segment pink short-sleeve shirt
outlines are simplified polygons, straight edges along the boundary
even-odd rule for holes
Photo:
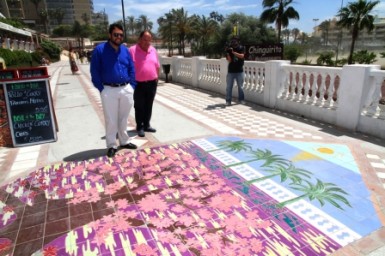
[[[160,66],[158,55],[156,49],[152,46],[150,46],[147,52],[143,51],[138,45],[134,45],[129,48],[135,67],[135,74],[136,80],[140,82],[143,81],[148,81],[158,79],[158,74]]]

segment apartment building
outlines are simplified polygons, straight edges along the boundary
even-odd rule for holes
[[[345,29],[342,29],[337,26],[337,18],[334,18],[331,20],[322,21],[319,25],[314,27],[313,36],[321,38],[322,43],[326,46],[336,46],[340,39],[340,45],[342,48],[346,48],[350,47],[352,36],[349,30]],[[356,45],[359,48],[364,47],[383,48],[385,45],[385,18],[380,17],[376,16],[374,23],[374,29],[370,33],[365,29],[360,32]]]
[[[73,25],[76,20],[81,24],[90,23],[88,24],[93,24],[94,9],[93,6],[93,0],[41,0],[36,4],[29,0],[0,0],[0,11],[6,18],[20,18],[32,28],[37,30],[44,31],[44,26],[47,25],[48,31],[52,31],[56,27],[60,25]],[[46,14],[46,18],[40,13]]]

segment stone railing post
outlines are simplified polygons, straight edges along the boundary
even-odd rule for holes
[[[367,96],[368,90],[366,86],[369,82],[369,77],[371,69],[380,69],[380,65],[345,65],[342,70],[341,81],[338,96],[338,105],[336,119],[336,125],[350,130],[355,131],[356,130],[363,106],[364,102]]]
[[[226,58],[221,58],[220,61],[220,82],[221,80],[220,92],[218,92],[226,96],[226,89],[227,85],[226,80],[228,69],[228,62]]]
[[[264,106],[267,107],[271,108],[275,108],[276,103],[278,95],[281,91],[281,89],[283,85],[285,73],[283,71],[282,66],[291,64],[290,63],[290,61],[280,60],[270,60],[272,61],[267,61],[265,65],[265,76],[264,99]]]
[[[172,80],[174,82],[180,82],[178,76],[178,71],[180,67],[180,60],[185,57],[181,56],[172,56],[171,70]]]
[[[197,56],[192,58],[192,62],[191,66],[192,70],[192,86],[195,87],[199,87],[199,78],[200,72],[202,65],[201,61],[202,59],[206,59],[206,57],[202,56]]]

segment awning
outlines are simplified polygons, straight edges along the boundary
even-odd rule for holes
[[[4,30],[9,31],[13,33],[19,34],[25,36],[31,37],[32,36],[31,32],[26,31],[22,29],[16,28],[8,24],[0,22],[0,30]]]

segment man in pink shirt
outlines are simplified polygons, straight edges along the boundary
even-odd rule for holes
[[[138,43],[129,48],[135,67],[135,77],[137,84],[134,94],[134,102],[136,125],[136,129],[139,137],[144,137],[146,132],[157,132],[150,124],[154,99],[156,94],[160,65],[156,49],[151,45],[152,37],[151,33],[148,31],[144,31],[140,34]]]

